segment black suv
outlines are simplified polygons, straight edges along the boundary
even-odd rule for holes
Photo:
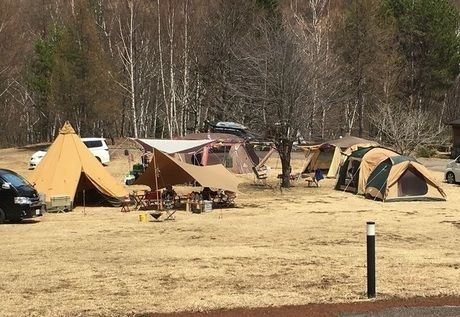
[[[248,131],[248,128],[238,123],[230,122],[218,122],[217,124],[213,124],[208,121],[205,121],[205,126],[207,130],[212,133],[223,133],[235,135],[247,141],[260,141],[262,138],[258,135],[252,132]]]
[[[40,199],[38,194],[34,187],[25,179],[13,171],[5,169],[0,169],[0,223],[8,220],[11,222],[18,222],[26,218],[30,218],[42,215],[43,203]]]

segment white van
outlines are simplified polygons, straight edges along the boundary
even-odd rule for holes
[[[107,165],[110,161],[109,150],[104,138],[81,138],[81,140],[88,148],[93,154],[103,165]],[[29,161],[29,169],[33,169],[36,167],[46,154],[46,151],[41,150],[34,153],[31,157]]]

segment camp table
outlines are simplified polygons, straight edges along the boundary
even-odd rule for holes
[[[135,204],[135,209],[138,210],[144,207],[145,208],[149,207],[148,206],[145,200],[145,197],[147,193],[145,190],[140,191],[136,190],[134,190],[132,195],[131,196],[133,197]]]

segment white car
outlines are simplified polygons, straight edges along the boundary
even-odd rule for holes
[[[81,138],[82,142],[86,145],[93,154],[103,165],[107,165],[110,161],[109,150],[104,138]],[[29,161],[29,169],[33,169],[36,167],[46,154],[46,151],[41,150],[34,153],[31,157]]]
[[[455,160],[448,163],[445,172],[445,179],[449,184],[453,184],[457,182],[460,182],[460,156],[458,156]]]

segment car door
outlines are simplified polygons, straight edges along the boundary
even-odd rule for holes
[[[452,172],[453,170],[455,177],[455,179],[458,183],[460,180],[460,156],[458,156],[455,161],[455,162],[452,167]]]
[[[0,180],[0,208],[2,208],[6,214],[8,214],[12,207],[14,196],[13,188],[7,189],[2,188],[2,186],[5,182],[1,177]]]

